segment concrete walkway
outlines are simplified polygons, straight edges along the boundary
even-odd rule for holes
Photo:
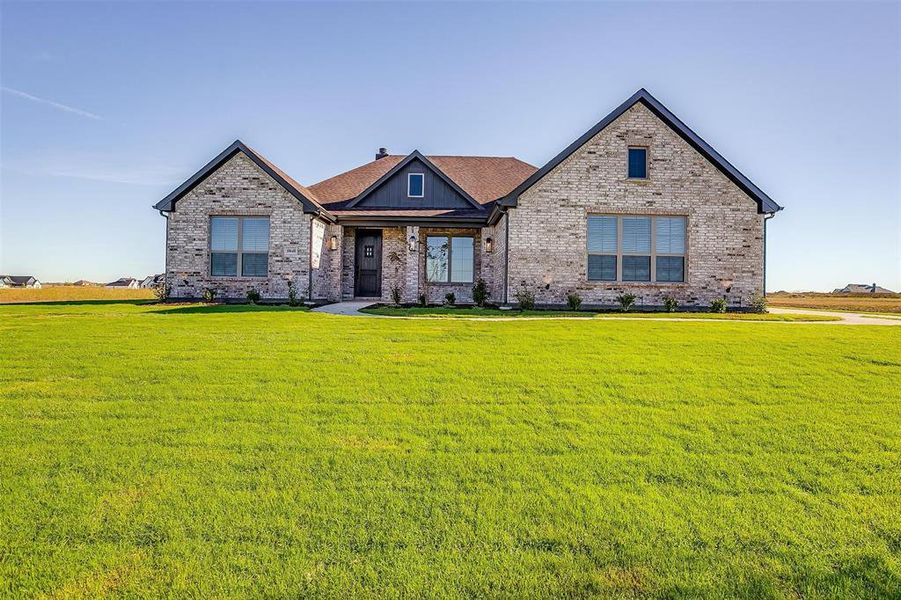
[[[370,306],[379,302],[379,300],[359,300],[345,301],[326,305],[312,309],[312,312],[316,312],[328,314],[347,316],[361,316],[372,317],[378,315],[374,315],[358,312],[363,308]]]
[[[544,317],[540,316],[530,317],[466,317],[466,320],[490,321],[563,320],[593,319],[597,318],[611,320],[641,320],[695,322],[756,323],[811,324],[834,325],[870,325],[901,326],[901,315],[897,318],[883,317],[861,313],[816,310],[797,308],[781,308],[771,307],[768,311],[774,314],[804,314],[836,317],[841,320],[831,321],[790,321],[720,320],[712,319],[708,320],[681,318],[677,316],[650,319],[646,318],[631,318],[627,316],[619,316],[613,313],[597,317],[587,312],[584,317]],[[408,318],[429,319],[427,315],[413,317],[377,315],[361,312],[359,310],[378,303],[378,299],[347,301],[326,305],[313,309],[313,312],[345,316],[404,319]],[[446,319],[438,316],[432,318]]]
[[[798,308],[791,308],[769,307],[769,312],[776,314],[797,314],[818,315],[835,317],[842,320],[836,321],[821,321],[816,323],[839,325],[878,325],[901,326],[901,314],[896,318],[877,315],[869,315],[865,313],[860,313],[818,310]]]

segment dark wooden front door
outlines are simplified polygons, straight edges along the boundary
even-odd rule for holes
[[[382,232],[378,230],[357,230],[355,246],[355,296],[364,297],[381,297],[381,278]]]

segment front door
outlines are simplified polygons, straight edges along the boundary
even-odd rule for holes
[[[355,296],[362,297],[381,297],[381,270],[382,234],[381,230],[357,230],[355,245]]]

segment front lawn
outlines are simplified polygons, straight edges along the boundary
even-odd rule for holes
[[[769,321],[836,321],[841,319],[832,316],[808,314],[784,314],[686,312],[604,312],[557,310],[503,310],[496,308],[486,308],[458,306],[413,307],[378,305],[361,309],[361,312],[382,316],[405,317],[489,318],[516,318],[565,317],[589,319],[594,318],[696,319],[721,320]]]
[[[266,307],[163,306],[124,303],[0,306],[0,597],[58,596],[285,597],[806,597],[901,597],[901,329],[890,327],[576,319],[503,321],[351,318]]]

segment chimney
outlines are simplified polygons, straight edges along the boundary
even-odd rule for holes
[[[386,148],[381,146],[378,150],[378,152],[375,156],[375,160],[378,160],[384,158],[388,156],[388,152]]]

